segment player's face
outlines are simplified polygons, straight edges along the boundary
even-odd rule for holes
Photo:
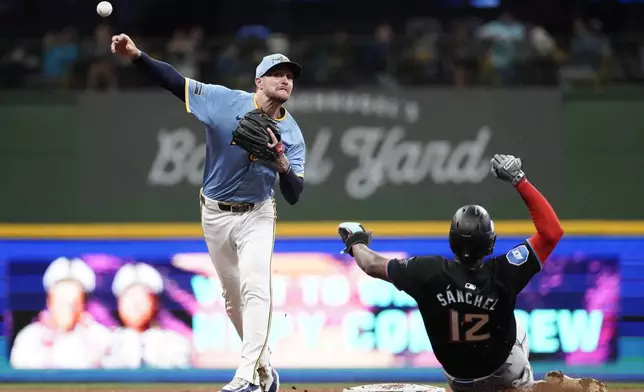
[[[294,77],[292,71],[287,67],[276,67],[276,68],[268,72],[265,76],[261,78],[260,87],[264,93],[269,99],[284,103],[288,100],[293,88],[293,81]]]
[[[130,287],[121,294],[118,299],[118,308],[119,316],[125,326],[131,328],[139,330],[144,328],[151,322],[156,310],[156,298],[144,285],[135,285]]]
[[[62,330],[70,331],[76,325],[85,309],[84,296],[84,291],[80,284],[74,281],[61,281],[52,287],[48,293],[47,304],[48,310],[56,327]]]

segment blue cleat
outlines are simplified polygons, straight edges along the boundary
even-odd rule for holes
[[[261,392],[260,386],[251,383],[243,379],[235,377],[231,382],[223,387],[219,392]]]
[[[260,385],[263,392],[278,392],[280,384],[279,375],[277,371],[273,368],[266,365],[265,367],[258,369],[258,371],[260,378]]]

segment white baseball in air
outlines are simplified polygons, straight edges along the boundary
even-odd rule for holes
[[[113,8],[111,3],[107,1],[101,1],[97,6],[97,12],[101,17],[105,17],[109,16],[112,12]]]

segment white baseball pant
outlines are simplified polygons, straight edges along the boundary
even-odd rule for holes
[[[510,388],[524,389],[533,386],[535,383],[533,371],[529,362],[529,346],[527,334],[524,328],[517,319],[516,324],[516,342],[505,362],[497,371],[488,376],[470,380],[457,379],[445,373],[450,389],[454,392],[483,392],[503,390]]]
[[[272,309],[271,264],[275,236],[276,210],[274,199],[269,199],[255,204],[252,210],[245,212],[231,212],[221,210],[218,202],[210,199],[202,195],[201,200],[202,227],[209,254],[221,283],[228,315],[242,341],[241,352],[241,364],[234,375],[259,386],[258,368],[269,365],[269,351],[268,346]]]

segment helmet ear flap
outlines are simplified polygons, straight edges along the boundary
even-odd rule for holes
[[[497,238],[497,234],[495,232],[488,251],[487,255],[491,255],[492,254],[494,250],[495,244]]]

